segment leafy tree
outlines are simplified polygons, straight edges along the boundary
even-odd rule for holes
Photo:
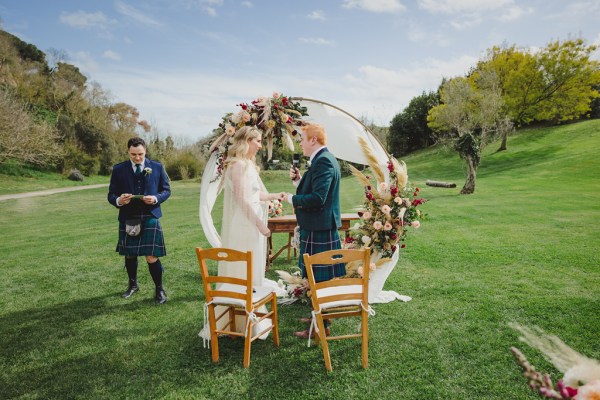
[[[437,93],[432,91],[428,93],[424,92],[419,96],[413,98],[405,109],[393,118],[389,130],[389,134],[387,139],[388,151],[398,156],[404,155],[416,150],[424,148],[434,144],[435,140],[434,133],[427,123],[427,118],[429,110],[433,107],[439,104],[439,97]]]
[[[466,162],[467,173],[465,183],[460,193],[465,194],[474,193],[476,183],[477,171],[481,158],[481,152],[486,143],[490,141],[494,134],[503,129],[508,129],[512,126],[503,112],[503,102],[498,77],[495,73],[488,71],[475,71],[468,77],[459,77],[446,81],[440,89],[440,104],[429,111],[428,124],[431,129],[446,136],[452,142],[453,147]]]
[[[550,42],[547,47],[536,53],[520,50],[514,46],[501,48],[496,46],[489,50],[485,59],[478,64],[477,69],[481,71],[487,70],[495,72],[499,79],[507,112],[514,123],[518,125],[528,124],[534,121],[550,121],[554,124],[579,118],[588,114],[591,109],[591,101],[599,96],[598,92],[594,87],[600,83],[600,70],[598,61],[591,60],[591,56],[598,46],[592,45],[588,46],[583,39]],[[507,136],[503,136],[499,150],[506,150]]]

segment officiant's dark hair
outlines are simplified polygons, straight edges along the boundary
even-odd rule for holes
[[[127,149],[129,149],[131,147],[136,147],[140,145],[142,145],[146,150],[146,145],[144,140],[142,138],[136,137],[132,137],[134,138],[129,139],[127,143]]]

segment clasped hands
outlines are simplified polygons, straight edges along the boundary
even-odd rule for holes
[[[129,204],[132,200],[134,195],[125,193],[126,194],[121,194],[118,199],[120,205],[124,205]],[[155,198],[154,196],[146,195],[141,198],[142,202],[146,204],[151,205],[155,204]]]

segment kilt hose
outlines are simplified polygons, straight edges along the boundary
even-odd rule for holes
[[[163,234],[159,219],[145,215],[142,218],[142,226],[141,233],[134,237],[127,235],[124,222],[119,222],[119,236],[116,251],[121,255],[129,257],[138,256],[149,256],[162,257],[166,255],[166,251],[165,247]]]
[[[303,256],[306,253],[312,255],[330,250],[334,250],[341,249],[341,241],[337,229],[318,231],[308,231],[300,228],[299,264],[298,265],[301,270],[303,278],[307,277]],[[346,275],[346,267],[344,263],[338,263],[330,265],[313,265],[313,269],[316,282],[326,281],[338,277]]]

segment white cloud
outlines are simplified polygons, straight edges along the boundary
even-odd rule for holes
[[[107,50],[103,52],[103,57],[114,61],[120,61],[121,59],[121,55],[111,50]]]
[[[342,7],[349,9],[358,8],[363,9],[367,11],[374,12],[384,12],[382,13],[390,12],[392,13],[405,11],[406,7],[398,0],[343,0]]]
[[[224,0],[200,0],[200,3],[203,10],[205,12],[210,16],[212,17],[216,17],[218,15],[216,7],[220,7],[224,5]],[[242,4],[247,7],[248,7],[248,4]],[[250,3],[247,1],[243,2],[246,3]],[[251,7],[251,2],[250,5]]]
[[[516,20],[526,15],[531,14],[535,11],[532,7],[527,7],[525,8],[517,6],[511,6],[497,19],[504,22],[508,22]]]
[[[308,38],[300,37],[298,40],[302,43],[318,45],[324,45],[331,46],[335,44],[335,42],[333,41],[322,38]]]
[[[145,14],[139,10],[125,3],[121,2],[117,2],[115,5],[117,11],[122,14],[129,17],[142,24],[152,26],[161,26],[164,25],[160,22]]]
[[[252,3],[249,1],[242,1],[242,5],[248,8],[253,8],[253,3]]]
[[[315,20],[319,20],[324,21],[326,20],[326,18],[323,11],[321,10],[314,10],[316,11],[312,11],[307,17],[307,18]]]
[[[62,23],[72,27],[81,29],[90,28],[97,28],[106,29],[108,25],[114,24],[116,22],[107,18],[105,14],[101,12],[89,13],[82,11],[70,12],[62,12],[58,20]]]
[[[439,12],[453,14],[451,13],[472,12],[479,12],[483,11],[496,10],[505,6],[512,5],[515,0],[418,0],[419,7],[433,13]]]
[[[84,75],[93,76],[100,70],[99,64],[98,64],[90,53],[83,51],[78,52],[70,53],[69,58],[73,60],[73,64],[78,66],[81,70]]]
[[[450,21],[451,26],[458,30],[462,30],[474,27],[482,23],[482,18],[477,14],[470,14],[462,16],[460,19]]]
[[[413,21],[412,20],[409,24],[408,36],[410,41],[417,43],[425,43],[431,45],[435,45],[441,47],[446,47],[450,45],[451,41],[450,36],[439,31],[426,29],[420,24]]]

